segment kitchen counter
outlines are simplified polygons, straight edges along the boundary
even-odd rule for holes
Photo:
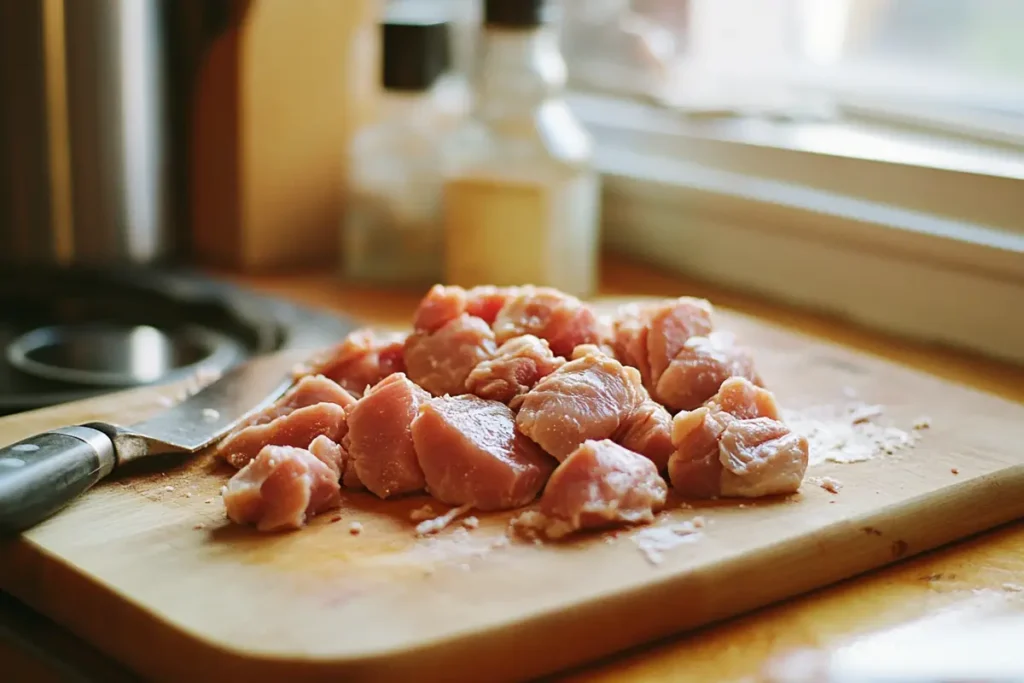
[[[1024,609],[1024,522],[1017,523],[811,594],[690,634],[672,638],[551,678],[560,681],[628,681],[647,682],[735,680],[756,674],[765,660],[795,647],[832,645],[858,635],[935,618],[986,610]],[[606,260],[602,272],[602,294],[609,296],[651,295],[672,296],[687,294],[707,297],[718,305],[876,354],[1020,402],[1024,402],[1024,369],[863,331],[836,320],[767,303],[616,260]],[[69,669],[57,671],[57,660],[84,674],[80,680],[128,680],[132,679],[77,640],[5,597],[0,598],[0,668],[15,681],[70,680]],[[422,293],[341,287],[327,274],[294,276],[231,276],[232,280],[272,294],[288,297],[309,305],[330,307],[381,326],[404,326]],[[33,649],[15,645],[15,632],[33,642]]]

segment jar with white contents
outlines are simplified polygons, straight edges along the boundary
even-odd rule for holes
[[[441,146],[445,130],[450,127],[443,95],[436,86],[449,67],[448,23],[441,17],[390,15],[382,22],[383,90],[378,121],[356,133],[347,154],[348,182],[341,231],[341,271],[343,279],[370,284],[420,286],[438,281],[442,277],[443,239],[441,220]]]

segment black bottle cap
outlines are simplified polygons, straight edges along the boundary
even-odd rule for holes
[[[484,21],[485,25],[497,27],[518,28],[525,28],[536,27],[548,23],[548,0],[485,0]]]
[[[450,67],[449,31],[447,22],[442,19],[399,17],[389,17],[382,24],[383,86],[389,90],[423,91],[429,89]]]

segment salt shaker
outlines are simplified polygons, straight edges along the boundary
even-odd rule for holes
[[[437,84],[449,68],[449,28],[445,18],[401,12],[401,5],[382,21],[382,91],[378,121],[356,132],[349,149],[347,197],[341,228],[341,272],[344,279],[371,284],[420,286],[438,281],[442,277],[443,237],[441,219],[441,189],[440,160],[442,142],[450,117]]]
[[[593,164],[591,138],[563,98],[567,68],[559,49],[557,33],[546,16],[547,4],[541,0],[486,0],[472,111],[444,148],[444,206],[445,282],[464,286],[537,284],[556,287],[581,298],[595,293],[599,242],[600,180]]]

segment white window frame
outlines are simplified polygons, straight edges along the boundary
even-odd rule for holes
[[[603,237],[606,247],[652,264],[762,298],[838,316],[892,335],[962,348],[1000,359],[1024,364],[1024,149],[1000,148],[893,127],[845,122],[827,124],[858,138],[892,143],[829,149],[830,141],[843,135],[798,135],[817,123],[731,119],[692,120],[676,112],[635,99],[576,92],[570,98],[572,107],[594,136],[597,162],[604,180]]]

